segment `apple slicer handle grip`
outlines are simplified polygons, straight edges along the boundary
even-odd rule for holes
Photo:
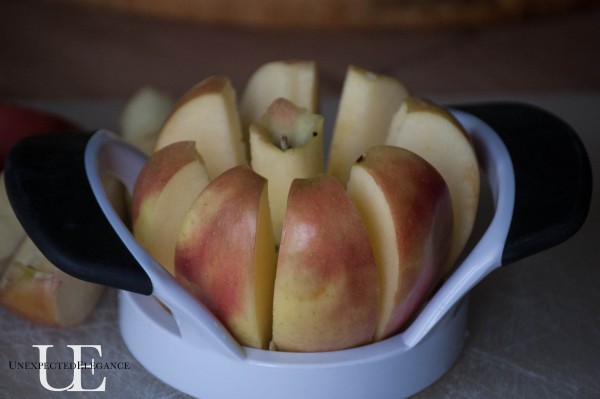
[[[592,175],[590,162],[583,143],[573,129],[562,120],[550,113],[534,106],[517,103],[491,103],[487,104],[466,105],[457,107],[479,118],[489,125],[501,138],[508,150],[513,164],[515,179],[515,199],[513,215],[502,255],[502,265],[506,265],[549,248],[566,240],[576,233],[585,221],[590,206],[592,186]]]
[[[88,181],[84,163],[85,148],[92,135],[87,133],[58,132],[34,136],[23,139],[13,146],[6,159],[5,172],[5,183],[10,203],[23,227],[34,243],[49,260],[66,273],[83,280],[146,295],[154,291],[149,277],[116,234],[98,204]]]

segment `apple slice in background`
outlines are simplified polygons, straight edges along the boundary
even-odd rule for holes
[[[17,249],[21,242],[26,238],[26,234],[15,214],[10,204],[7,194],[4,181],[4,174],[3,170],[0,174],[0,277],[8,265],[11,257]]]
[[[172,274],[174,274],[175,247],[180,227],[186,213],[201,192],[208,185],[208,177],[200,156],[197,151],[194,143],[190,141],[180,141],[163,147],[152,155],[142,169],[134,187],[133,197],[132,224],[134,236],[140,245],[159,263]]]
[[[22,138],[36,134],[49,132],[66,131],[77,131],[82,130],[75,123],[60,116],[25,106],[2,101],[0,101],[0,170],[3,170],[4,158],[9,150],[16,142]]]
[[[375,331],[379,293],[377,268],[367,231],[356,208],[339,182],[329,175],[323,174],[313,178],[294,180],[291,187],[285,217],[282,241],[279,249],[273,306],[273,344],[277,350],[312,352],[337,350],[366,344],[372,341]]]
[[[464,129],[452,114],[444,108],[430,101],[409,96],[403,103],[393,118],[385,144],[406,148],[418,154],[434,166],[444,178],[449,188],[453,204],[454,222],[453,240],[447,265],[445,267],[445,274],[449,273],[460,256],[471,234],[476,218],[480,194],[480,175],[477,157],[470,138]]]
[[[118,123],[121,135],[126,140],[148,155],[153,152],[158,134],[164,122],[174,107],[175,101],[171,96],[153,87],[148,86],[141,88],[128,100],[119,116]]]
[[[409,94],[404,85],[398,80],[392,77],[371,72],[355,66],[350,66],[347,70],[333,131],[333,136],[328,158],[328,172],[345,185],[348,178],[351,166],[360,155],[369,148],[384,143],[392,117],[402,102]]]
[[[278,98],[286,98],[298,106],[304,108],[314,113],[318,111],[318,81],[317,66],[314,61],[302,60],[285,60],[269,62],[259,67],[250,77],[242,94],[240,104],[240,115],[246,142],[248,141],[248,129],[251,124],[260,120],[272,103]]]
[[[323,148],[323,117],[308,110],[297,106],[287,99],[279,98],[274,101],[262,117],[259,123],[253,123],[250,127],[250,137],[251,165],[253,170],[268,180],[269,199],[275,240],[278,245],[280,241],[289,189],[293,179],[312,177],[324,171]]]
[[[95,308],[100,299],[105,287],[77,279],[63,272],[50,263],[37,248],[30,239],[26,238],[19,247],[0,280],[0,304],[21,317],[37,324],[55,327],[67,327],[75,325],[85,320]]]
[[[267,180],[256,173],[248,166],[237,166],[223,173],[213,180],[200,195],[186,214],[177,240],[175,260],[175,276],[191,293],[204,303],[242,345],[264,349],[268,348],[271,337],[273,288],[276,264],[275,244],[273,239],[268,200]]]
[[[155,151],[169,144],[180,141],[196,141],[196,147],[203,159],[208,175],[211,180],[233,166],[247,163],[236,100],[236,94],[229,79],[224,76],[213,76],[205,79],[193,87],[180,98],[175,105],[173,110],[165,122],[156,140]]]
[[[440,279],[451,245],[453,220],[451,198],[445,181],[433,166],[419,156],[405,149],[391,146],[378,146],[370,149],[352,167],[347,188],[349,194],[356,205],[365,223],[378,267],[381,295],[376,340],[381,340],[398,332],[417,312]]]

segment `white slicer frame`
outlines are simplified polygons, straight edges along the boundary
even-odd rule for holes
[[[204,399],[243,398],[278,399],[334,398],[355,399],[397,399],[415,394],[433,383],[449,370],[461,352],[467,335],[467,294],[482,278],[501,265],[501,257],[512,217],[515,193],[514,173],[509,153],[501,139],[488,125],[472,115],[459,111],[452,111],[473,139],[480,163],[491,189],[495,211],[486,232],[460,265],[421,310],[418,316],[404,332],[377,343],[340,351],[316,353],[290,353],[261,350],[239,346],[203,306],[195,302],[135,242],[111,207],[98,178],[101,171],[113,173],[131,190],[144,158],[128,155],[107,132],[100,131],[91,139],[86,150],[86,168],[92,188],[102,209],[121,238],[152,280],[154,295],[146,296],[124,291],[119,292],[119,326],[125,343],[136,359],[151,373],[166,383],[187,394]],[[157,298],[171,310],[166,310]]]

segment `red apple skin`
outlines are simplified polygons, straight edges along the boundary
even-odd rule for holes
[[[251,170],[249,166],[242,165],[231,168],[211,181],[191,207],[182,225],[175,250],[175,275],[178,281],[210,309],[242,345],[266,349],[270,341],[272,305],[272,283],[275,273],[275,246],[272,236],[272,227],[268,218],[266,227],[259,223],[261,212],[268,214],[268,209],[260,208],[268,206],[266,195],[266,179]],[[266,233],[270,239],[262,240],[261,236]],[[256,251],[267,254],[262,258]],[[266,241],[266,249],[259,246]]]
[[[246,262],[253,262],[254,242],[249,239],[255,235],[256,212],[263,185],[254,183],[260,177],[247,170],[247,173],[230,173],[214,180],[208,185],[203,194],[205,198],[202,202],[197,200],[190,212],[203,208],[201,216],[213,215],[212,219],[205,218],[192,225],[193,229],[185,233],[178,242],[176,257],[176,277],[198,288],[192,289],[220,318],[227,319],[244,305],[240,301],[245,297],[239,294],[244,287],[238,275]],[[216,275],[217,279],[204,286],[206,268],[218,265],[221,270]],[[209,196],[222,199],[221,201],[209,201]],[[205,240],[209,235],[216,237],[214,241]],[[184,225],[181,232],[185,231]]]
[[[366,344],[372,341],[377,320],[378,291],[378,277],[374,257],[365,227],[358,212],[340,183],[330,175],[321,174],[313,178],[294,180],[290,190],[279,254],[275,286],[273,332],[273,342],[277,349],[285,351],[316,352],[344,349]]]
[[[199,155],[195,148],[195,143],[191,141],[181,141],[169,145],[154,153],[148,160],[140,172],[135,184],[134,188],[132,204],[132,221],[134,229],[143,211],[142,210],[146,201],[151,201],[156,200],[169,180],[183,167],[192,162],[197,162]]]
[[[384,328],[380,324],[375,340],[385,339],[403,329],[420,308],[441,277],[451,247],[453,222],[451,198],[446,183],[434,167],[415,153],[401,148],[389,146],[377,146],[370,149],[357,162],[359,166],[367,170],[383,193],[391,212],[394,223],[397,250],[399,263],[398,281],[393,282],[395,295],[391,315]],[[361,210],[364,218],[367,211]]]
[[[5,156],[15,143],[21,139],[32,135],[56,131],[77,131],[82,130],[75,123],[59,116],[24,106],[2,101],[0,101],[0,170],[2,170],[4,165]]]

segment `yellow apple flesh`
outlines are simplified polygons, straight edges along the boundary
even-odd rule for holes
[[[186,214],[177,241],[175,260],[175,276],[185,287],[207,306],[241,344],[252,347],[266,349],[271,338],[273,287],[275,275],[276,257],[268,204],[267,181],[247,166],[237,166],[225,172],[213,180],[200,195]]]
[[[277,350],[312,352],[335,350],[354,347],[371,342],[375,331],[378,301],[378,276],[373,253],[365,227],[358,212],[339,182],[329,175],[322,174],[311,179],[297,179],[292,183],[285,217],[283,235],[279,251],[273,305],[273,343]]]
[[[170,113],[175,103],[171,96],[153,87],[142,87],[128,100],[119,116],[118,121],[121,135],[126,140],[148,155],[152,153],[155,146],[155,142],[158,134],[164,122]]]
[[[204,160],[209,178],[212,179],[233,166],[247,164],[236,100],[236,95],[229,78],[222,76],[212,76],[200,82],[183,95],[175,105],[173,110],[165,122],[158,136],[155,147],[155,151],[169,144],[180,141],[196,141],[196,148]]]
[[[452,236],[452,207],[447,185],[437,170],[422,158],[408,150],[391,146],[377,146],[368,150],[351,169],[347,190],[363,218],[372,244],[378,269],[381,292],[376,340],[386,338],[402,329],[423,303],[440,278],[443,267],[446,263]]]
[[[293,179],[312,177],[324,171],[323,150],[323,119],[321,115],[314,114],[303,108],[298,107],[288,100],[280,98],[271,105],[259,123],[253,123],[250,127],[250,137],[251,163],[253,170],[268,180],[269,197],[274,236],[276,243],[280,242],[281,234],[289,189]]]
[[[208,183],[208,176],[193,142],[189,141],[181,141],[169,145],[159,150],[152,155],[142,169],[134,187],[132,218],[134,236],[140,245],[158,262],[173,275],[174,273],[174,260],[177,237],[182,221],[187,211],[192,205],[196,198]]]
[[[351,166],[360,155],[369,148],[384,143],[392,117],[400,105],[403,99],[408,96],[408,91],[402,83],[393,77],[377,74],[351,65],[347,71],[343,87],[333,132],[333,137],[328,159],[328,172],[339,180],[342,184],[346,184]]]
[[[480,179],[478,161],[470,138],[464,129],[451,113],[432,102],[412,97],[408,97],[393,118],[386,143],[392,145],[406,148],[418,154],[434,166],[444,178],[449,188],[453,204],[454,222],[453,240],[447,265],[445,267],[445,273],[449,272],[455,264],[466,244],[473,229],[478,207],[480,192]]]
[[[3,170],[0,174],[0,277],[7,266],[12,256],[21,242],[25,239],[26,235],[11,206],[7,195],[4,180],[4,174]]]
[[[91,313],[96,306],[104,291],[105,287],[77,279],[63,272],[50,263],[36,247],[30,239],[26,238],[19,247],[0,280],[0,304],[21,317],[37,324],[55,327],[66,327],[75,325],[85,320]]]
[[[240,105],[240,116],[245,130],[253,123],[259,121],[270,105],[278,98],[285,98],[299,106],[313,112],[317,112],[318,106],[318,80],[316,63],[312,61],[300,60],[289,60],[285,61],[275,61],[267,63],[258,68],[249,79],[241,98]]]

